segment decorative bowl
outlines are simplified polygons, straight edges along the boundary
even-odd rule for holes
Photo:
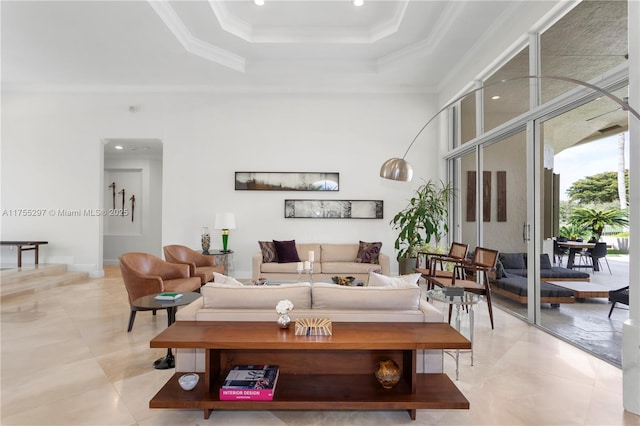
[[[352,284],[355,279],[355,277],[351,276],[344,277],[340,276],[333,276],[332,279],[333,282],[339,285],[347,286]]]
[[[189,373],[181,376],[178,381],[180,386],[184,389],[184,390],[189,391],[195,388],[199,380],[199,375],[195,373]]]

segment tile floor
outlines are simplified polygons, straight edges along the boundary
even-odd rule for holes
[[[485,306],[479,305],[476,312],[475,366],[469,366],[469,354],[462,355],[460,380],[456,383],[471,403],[470,410],[418,410],[417,421],[411,421],[405,411],[395,412],[214,412],[209,420],[203,420],[202,411],[149,409],[148,401],[174,371],[153,370],[151,363],[164,354],[165,350],[149,348],[148,340],[166,327],[166,315],[162,311],[155,317],[148,312],[140,312],[132,332],[126,332],[129,311],[127,297],[117,268],[107,267],[105,278],[3,299],[1,306],[1,425],[196,425],[209,424],[232,425],[463,425],[619,425],[640,424],[640,417],[624,411],[622,405],[622,375],[621,370],[545,333],[498,309],[495,313],[496,330],[490,330]],[[453,378],[455,368],[451,358],[445,355],[445,371]]]

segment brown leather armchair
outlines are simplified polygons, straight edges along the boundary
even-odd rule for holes
[[[144,253],[132,252],[123,254],[119,258],[121,271],[124,283],[128,293],[131,310],[128,328],[128,333],[132,329],[137,311],[144,310],[152,310],[147,308],[140,308],[133,305],[134,301],[141,297],[162,292],[187,292],[200,291],[200,279],[196,277],[191,277],[187,265],[166,262],[158,257]]]
[[[224,273],[224,265],[216,265],[216,260],[215,256],[205,255],[200,253],[185,246],[179,245],[168,245],[163,247],[165,258],[168,262],[177,263],[188,264],[190,269],[191,276],[196,276],[200,278],[202,285],[214,279],[214,272]]]

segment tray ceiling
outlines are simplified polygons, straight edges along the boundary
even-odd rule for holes
[[[366,1],[363,7],[355,7],[351,1],[268,1],[261,8],[250,1],[79,1],[59,2],[2,1],[2,78],[4,87],[15,86],[162,86],[224,89],[302,87],[307,88],[407,90],[433,90],[453,71],[464,64],[464,60],[482,41],[499,32],[499,26],[517,14],[526,2],[480,1]]]

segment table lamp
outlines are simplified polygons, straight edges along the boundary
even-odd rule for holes
[[[223,247],[222,252],[229,252],[228,247],[228,239],[229,229],[236,229],[235,215],[232,213],[217,213],[215,219],[215,229],[219,229],[222,230],[222,239]]]

